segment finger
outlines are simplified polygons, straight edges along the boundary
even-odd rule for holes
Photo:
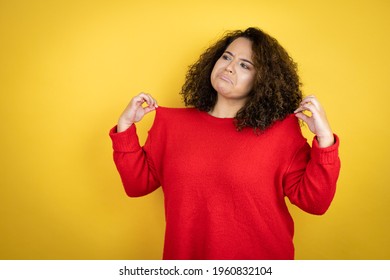
[[[316,98],[315,95],[309,95],[303,98],[304,101],[306,98],[306,100],[315,99]]]
[[[149,107],[157,108],[158,106],[157,107],[157,103],[156,99],[155,99],[149,94],[146,95],[149,97],[150,103],[148,103]]]
[[[142,93],[138,94],[138,95],[134,97],[134,101],[137,106],[141,106],[145,101],[146,103],[150,102],[148,97],[147,94],[143,93]]]
[[[318,110],[314,104],[310,103],[307,103],[303,105],[298,108],[295,112],[295,113],[299,112],[308,111],[313,115],[316,115],[318,112]]]
[[[321,110],[322,107],[320,103],[317,98],[313,95],[310,95],[305,98],[304,98],[300,104],[302,105],[306,104],[310,104],[310,103],[314,105],[318,110]]]
[[[310,102],[314,105],[315,105],[315,106],[319,111],[322,107],[320,103],[316,97],[315,96],[311,96],[310,98]]]
[[[294,112],[295,113],[302,112],[304,110],[301,106],[297,108]]]
[[[151,107],[145,107],[144,110],[145,115],[146,114],[151,112],[155,110],[157,107],[153,107],[155,106]]]
[[[304,104],[297,108],[294,112],[295,113],[306,111],[308,111],[310,110],[306,107],[310,105],[310,103],[306,103],[308,104]]]
[[[310,119],[311,118],[303,113],[299,112],[300,113],[296,113],[295,116],[305,122],[308,123]]]
[[[143,92],[138,95],[138,96],[142,98],[143,101],[144,99],[144,102],[149,103],[147,104],[151,103],[151,96],[148,94]]]
[[[155,99],[149,94],[145,93],[141,93],[140,95],[143,99],[145,103],[146,102],[148,107],[153,108],[157,108],[157,103]]]

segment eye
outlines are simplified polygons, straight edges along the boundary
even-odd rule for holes
[[[222,59],[227,60],[231,60],[230,56],[226,54],[223,54],[222,57]]]
[[[242,68],[249,70],[251,68],[245,63],[241,62],[240,65]]]

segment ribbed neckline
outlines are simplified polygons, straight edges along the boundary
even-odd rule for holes
[[[197,110],[201,117],[210,122],[222,124],[222,123],[233,124],[234,118],[220,118],[210,115],[208,112]]]

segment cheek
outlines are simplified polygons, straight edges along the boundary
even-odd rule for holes
[[[243,75],[241,80],[241,84],[246,88],[250,90],[252,89],[254,84],[255,76],[255,75],[251,73],[247,75]]]
[[[222,67],[220,61],[219,63],[219,59],[215,64],[211,73],[211,76],[210,77],[212,82],[215,78],[216,80],[216,77],[220,71],[221,67]]]
[[[220,68],[221,68],[223,63],[222,64],[220,60],[218,60],[215,64],[213,68],[212,73],[217,73]]]
[[[215,76],[216,72],[216,68],[215,65],[211,73],[211,80],[213,80]]]

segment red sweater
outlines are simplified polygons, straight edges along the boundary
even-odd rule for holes
[[[277,122],[261,135],[255,135],[252,128],[247,128],[240,132],[236,130],[232,119],[216,118],[196,109],[173,109],[158,107],[154,123],[144,146],[140,146],[134,125],[124,132],[116,133],[116,126],[110,131],[114,152],[114,160],[122,180],[126,193],[132,197],[147,195],[162,185],[165,201],[166,231],[163,259],[294,259],[293,237],[294,225],[285,202],[285,197],[304,211],[314,214],[323,214],[328,208],[334,196],[340,165],[338,154],[339,139],[335,136],[336,142],[332,147],[320,148],[315,137],[311,148],[301,133],[297,118],[293,115],[288,116],[285,120]]]

